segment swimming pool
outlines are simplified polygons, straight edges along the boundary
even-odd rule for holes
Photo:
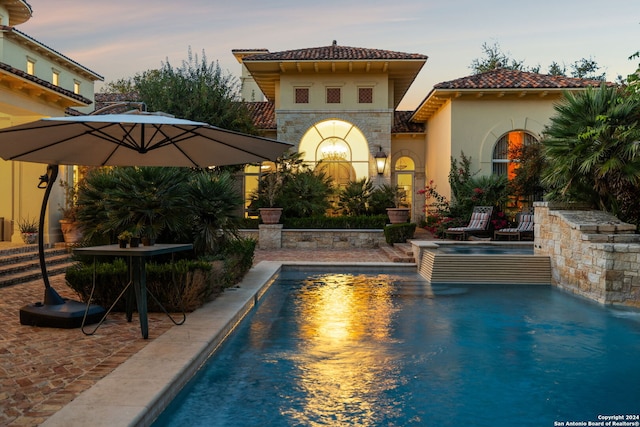
[[[365,426],[446,425],[498,426],[503,425],[554,425],[554,421],[597,421],[598,415],[631,414],[639,413],[640,371],[636,358],[640,351],[640,316],[639,312],[604,308],[545,286],[430,286],[416,274],[360,275],[284,271],[254,311],[236,330],[159,418],[155,425],[266,426],[361,425]]]

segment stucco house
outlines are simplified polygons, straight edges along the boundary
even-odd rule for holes
[[[32,15],[32,7],[24,0],[0,0],[0,128],[23,124],[43,117],[87,113],[94,110],[94,82],[103,81],[103,77],[48,46],[14,28],[28,21]],[[17,230],[19,220],[38,218],[43,197],[43,190],[38,189],[39,177],[46,173],[46,165],[21,162],[9,162],[0,159],[0,241],[11,241],[20,242],[21,237]],[[62,188],[54,188],[45,224],[46,232],[45,241],[49,242],[61,235],[58,221],[60,214],[57,208],[62,203],[63,193]],[[73,181],[74,167],[61,167],[60,180]]]
[[[403,187],[409,195],[413,219],[421,216],[425,200],[415,192],[432,179],[444,196],[451,196],[448,181],[451,158],[459,158],[462,152],[472,160],[472,170],[484,174],[507,174],[515,159],[508,158],[509,146],[540,139],[542,131],[554,112],[553,105],[562,98],[564,91],[580,91],[590,86],[600,86],[600,81],[547,75],[504,69],[499,69],[436,84],[414,111],[398,111],[397,107],[427,60],[426,55],[344,46],[335,41],[329,46],[270,53],[267,49],[238,49],[231,51],[242,66],[241,80],[243,100],[250,106],[256,124],[266,135],[294,144],[311,165],[321,162],[338,184],[368,176],[376,185],[385,182]],[[381,174],[376,167],[376,158],[382,151],[388,160]],[[255,188],[255,183],[247,182],[247,189]]]
[[[264,49],[234,49],[232,53],[240,65],[241,95],[263,135],[292,143],[310,165],[324,168],[339,186],[368,176],[376,186],[387,182],[406,189],[414,220],[422,215],[424,199],[416,192],[432,179],[442,194],[449,197],[448,178],[451,157],[457,158],[463,152],[472,159],[472,168],[482,174],[509,173],[508,146],[538,139],[553,113],[553,104],[561,99],[564,91],[579,91],[602,82],[501,69],[440,83],[433,87],[414,111],[399,111],[398,106],[429,58],[425,55],[339,45],[335,40],[327,46],[274,52]],[[31,7],[23,0],[0,0],[0,128],[32,121],[42,117],[89,113],[101,107],[101,101],[113,101],[113,94],[94,94],[94,82],[104,80],[101,76],[14,28],[31,18]],[[43,193],[36,187],[46,167],[42,165],[0,160],[0,216],[3,229],[0,239],[20,241],[15,225],[22,218],[37,217]],[[63,202],[62,189],[52,194],[48,212],[45,242],[60,241],[58,206]],[[245,170],[244,191],[247,197],[256,188],[261,168],[249,165]],[[62,167],[60,180],[73,181],[75,167]]]

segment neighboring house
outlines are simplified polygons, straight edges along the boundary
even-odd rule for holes
[[[38,41],[19,31],[14,27],[30,20],[33,10],[25,0],[0,0],[0,129],[36,120],[42,117],[87,113],[93,111],[94,82],[103,81],[103,77]],[[16,225],[22,219],[39,217],[44,191],[37,188],[39,177],[46,173],[46,165],[21,162],[10,162],[0,160],[0,240],[21,241]],[[45,243],[60,240],[59,215],[58,207],[63,197],[61,188],[54,188],[45,225]],[[73,180],[73,167],[62,167],[60,173],[60,180]]]
[[[369,177],[375,184],[390,183],[407,189],[414,219],[421,216],[425,200],[415,192],[432,179],[442,195],[450,197],[448,178],[452,156],[458,160],[463,153],[472,160],[472,172],[479,171],[480,175],[512,173],[515,158],[509,158],[509,147],[539,139],[554,112],[553,105],[562,98],[564,91],[579,91],[602,83],[597,80],[587,80],[501,69],[437,84],[415,111],[396,111],[397,106],[427,60],[425,55],[341,46],[334,41],[330,46],[271,53],[265,49],[240,49],[232,51],[242,68],[241,80],[243,100],[249,103],[256,125],[268,136],[294,144],[312,166],[320,163],[340,186],[351,180]],[[380,150],[389,157],[384,172],[378,175],[375,156]],[[246,189],[255,188],[256,175],[247,177]]]

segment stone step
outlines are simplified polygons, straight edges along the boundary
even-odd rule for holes
[[[412,253],[408,254],[407,255],[406,250],[396,248],[396,246],[388,246],[384,245],[379,247],[384,253],[387,258],[392,262],[403,263],[414,263],[416,262],[414,258]]]
[[[510,284],[530,284],[551,285],[551,273],[550,258],[546,256],[505,254],[495,255],[464,255],[442,254],[426,251],[423,255],[419,271],[422,276],[431,283]]]
[[[39,257],[37,245],[26,245],[13,248],[5,248],[0,251],[0,287],[4,287],[35,280],[42,279],[42,274],[39,261]],[[47,268],[47,275],[52,276],[64,273],[66,269],[74,264],[71,258],[70,252],[65,247],[45,248],[45,260]]]
[[[19,284],[36,280],[42,280],[42,274],[39,265],[37,269],[26,270],[16,273],[4,275],[0,276],[0,288]],[[73,266],[76,262],[68,262],[51,265],[47,264],[47,273],[49,277],[52,277],[60,274],[64,274],[69,267]]]

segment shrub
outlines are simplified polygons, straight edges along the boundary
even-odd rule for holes
[[[239,282],[253,265],[255,249],[258,242],[254,239],[235,239],[226,243],[223,253],[224,255],[224,284],[226,288]]]
[[[367,213],[373,190],[373,183],[367,178],[363,178],[356,181],[350,181],[339,193],[339,200],[338,207],[343,215],[363,215]]]
[[[405,243],[409,239],[413,238],[417,224],[413,223],[403,223],[401,224],[391,224],[387,225],[384,229],[385,239],[387,243],[391,245],[395,243]]]
[[[179,260],[172,263],[147,263],[146,267],[149,311],[161,311],[161,307],[154,301],[154,297],[170,312],[193,311],[212,299],[225,288],[237,284],[251,267],[257,242],[252,239],[236,239],[227,242],[220,260]],[[95,275],[96,285],[92,302],[107,308],[113,304],[129,282],[128,263],[123,259],[116,259],[111,262],[98,262],[95,266]],[[68,284],[85,302],[89,299],[94,278],[94,262],[80,262],[66,270],[66,279]],[[125,301],[123,297],[114,307],[114,311],[126,311]]]

